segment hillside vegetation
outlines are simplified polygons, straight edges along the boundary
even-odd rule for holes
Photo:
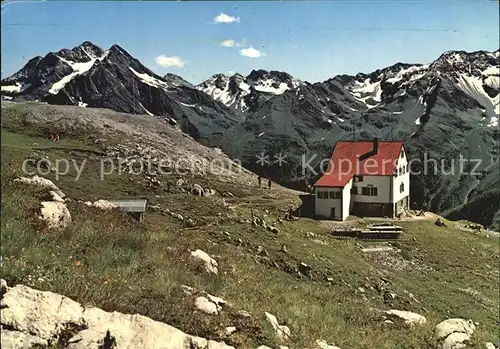
[[[290,327],[291,337],[283,343],[291,348],[308,348],[319,338],[344,349],[404,349],[437,348],[439,343],[433,336],[434,325],[447,318],[471,319],[478,324],[468,348],[483,348],[484,342],[497,342],[499,314],[499,239],[495,234],[460,230],[453,222],[444,220],[448,227],[437,227],[432,220],[396,221],[405,230],[400,241],[372,242],[333,238],[329,233],[332,223],[303,218],[290,221],[283,219],[288,209],[299,205],[298,193],[274,184],[268,191],[266,180],[259,189],[255,175],[234,165],[221,174],[197,173],[150,175],[112,172],[100,180],[101,161],[118,150],[130,158],[169,155],[174,158],[191,157],[199,163],[208,158],[227,159],[217,151],[203,147],[162,120],[95,109],[89,110],[73,107],[2,103],[2,189],[1,233],[2,277],[11,285],[22,284],[63,294],[85,305],[95,305],[107,311],[142,314],[176,327],[187,333],[225,342],[238,348],[277,347],[276,335],[263,312],[274,313],[280,323]],[[15,177],[26,176],[21,167],[26,158],[45,158],[55,164],[56,158],[86,162],[80,177],[74,167],[57,179],[57,172],[48,170],[44,177],[53,181],[70,199],[67,204],[72,220],[70,227],[52,231],[37,218],[40,204],[49,193],[46,189],[13,182]],[[148,207],[142,223],[116,210],[106,211],[84,205],[80,200],[131,198],[148,198]],[[195,307],[193,294],[205,292],[225,299],[231,305],[216,315],[205,314]],[[390,309],[411,311],[427,317],[426,325],[410,327],[398,322],[387,324],[382,311]],[[208,274],[201,265],[192,260],[190,251],[204,250],[218,262],[218,275]],[[197,196],[184,189],[195,184],[214,190],[214,195]],[[259,217],[277,229],[277,233],[252,224],[252,217]],[[391,247],[391,251],[365,252],[368,247]],[[53,132],[61,136],[59,141],[53,142],[46,137]],[[343,224],[366,225],[367,221],[356,219]],[[233,325],[238,329],[230,335],[224,329]],[[191,294],[186,294],[181,285],[193,287]],[[249,312],[250,317],[240,315],[242,310]],[[304,273],[301,262],[310,268]]]

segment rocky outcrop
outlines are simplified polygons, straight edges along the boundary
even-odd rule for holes
[[[444,339],[441,349],[456,349],[465,348],[465,342],[470,339],[475,330],[475,326],[472,320],[467,320],[459,318],[453,318],[442,321],[435,328],[435,334],[438,339]]]
[[[45,346],[50,347],[55,345],[59,348],[76,349],[121,348],[179,349],[235,349],[223,343],[189,335],[171,326],[140,315],[123,314],[118,312],[106,312],[98,308],[88,308],[66,297],[50,292],[42,292],[23,285],[18,285],[14,287],[7,287],[1,301],[1,322],[2,326],[1,347],[5,349],[27,349],[36,346]]]

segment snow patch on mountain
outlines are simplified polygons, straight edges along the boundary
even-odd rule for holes
[[[138,77],[141,82],[150,86],[157,88],[164,89],[162,90],[167,90],[169,86],[168,85],[167,83],[149,75],[149,74],[144,73],[140,73],[135,70],[131,67],[128,68]]]
[[[222,74],[217,74],[208,79],[197,86],[198,89],[206,93],[216,100],[223,103],[227,106],[244,112],[249,109],[248,103],[260,95],[267,96],[264,98],[270,98],[275,95],[279,95],[289,90],[298,88],[303,83],[286,73],[273,71],[256,70],[251,72],[246,78],[239,74],[234,74],[230,76]]]
[[[498,122],[499,118],[497,117],[491,117],[490,122],[487,126],[488,127],[498,127],[499,123]]]
[[[258,84],[254,86],[255,90],[262,92],[270,93],[275,94],[281,94],[285,92],[285,91],[289,89],[288,85],[285,83],[280,83],[278,87],[274,87],[273,85],[273,81],[271,80],[265,80],[267,81],[262,81]]]
[[[424,65],[418,65],[412,66],[408,68],[402,68],[396,75],[392,77],[387,79],[386,81],[392,84],[405,80],[414,81],[419,79],[423,77],[428,71],[430,64]]]
[[[457,86],[464,92],[479,102],[486,107],[490,107],[494,111],[496,115],[500,115],[500,95],[498,94],[494,97],[490,97],[486,92],[483,87],[483,81],[481,77],[469,76],[465,74],[460,74],[459,77]]]
[[[500,67],[498,66],[491,66],[482,71],[482,75],[488,76],[493,75],[500,75]]]
[[[355,86],[350,89],[355,99],[373,107],[373,104],[369,103],[369,99],[373,99],[376,103],[381,101],[381,96],[382,90],[380,85],[381,81],[371,82],[371,78],[367,78],[362,82],[355,80]]]
[[[86,62],[74,62],[63,58],[58,56],[59,59],[68,65],[73,69],[73,72],[59,80],[58,82],[54,83],[49,91],[49,93],[53,94],[57,94],[67,83],[77,76],[85,73],[90,70],[96,61],[101,61],[107,56],[107,52],[100,57],[96,57],[96,56],[88,52],[83,48],[81,49],[89,56],[90,60]]]
[[[139,103],[139,104],[144,110],[148,115],[153,116],[155,115],[152,113],[143,106],[142,103]]]
[[[225,104],[227,106],[232,106],[236,101],[236,96],[233,96],[229,90],[229,85],[230,84],[226,83],[225,87],[222,89],[216,86],[210,86],[204,89],[201,90],[206,93],[216,100],[221,102]]]

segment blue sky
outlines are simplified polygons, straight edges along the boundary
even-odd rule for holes
[[[300,1],[194,2],[156,2],[39,1],[33,2],[11,0],[10,4],[2,4],[2,77],[8,76],[22,67],[30,58],[63,48],[71,48],[88,39],[104,49],[117,43],[151,69],[161,75],[171,72],[177,74],[194,83],[198,83],[216,73],[239,72],[246,75],[253,69],[282,70],[309,82],[321,81],[338,74],[354,74],[358,72],[370,72],[397,62],[428,63],[447,50],[497,50],[499,45],[498,2],[485,0],[463,1],[340,1],[304,2]],[[217,23],[214,19],[222,13],[227,23]],[[233,43],[233,47],[221,46],[223,40],[228,45]],[[236,21],[227,22],[230,16]]]

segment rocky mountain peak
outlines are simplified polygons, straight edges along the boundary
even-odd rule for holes
[[[117,44],[113,44],[109,49],[110,54],[120,55],[129,58],[133,58],[127,51]]]
[[[194,86],[190,83],[178,75],[171,73],[167,73],[163,78],[169,85],[178,86],[184,86],[192,88],[194,88]]]

